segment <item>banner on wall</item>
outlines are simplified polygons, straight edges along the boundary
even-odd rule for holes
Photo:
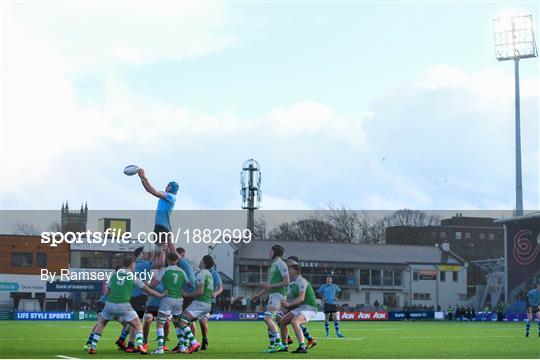
[[[75,315],[71,312],[15,312],[15,320],[32,320],[36,321],[43,320],[51,321],[52,320],[73,320]]]
[[[345,321],[368,321],[373,320],[375,321],[388,320],[388,312],[384,311],[344,311],[339,313],[340,320]]]
[[[528,288],[532,287],[532,283],[535,277],[540,277],[540,216],[531,216],[529,217],[515,218],[502,221],[506,226],[505,243],[507,258],[507,273],[506,271],[507,278],[508,294],[512,297],[513,292],[520,289],[521,286]],[[511,297],[509,301],[514,301]]]

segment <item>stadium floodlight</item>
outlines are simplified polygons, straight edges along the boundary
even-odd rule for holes
[[[515,152],[516,164],[515,168],[516,172],[516,205],[515,216],[523,215],[523,200],[522,181],[521,158],[520,103],[519,78],[519,60],[525,58],[533,58],[538,56],[533,30],[532,15],[525,13],[510,13],[499,16],[493,19],[495,47],[496,58],[500,61],[510,60],[514,60],[515,80]]]
[[[247,228],[253,232],[254,230],[254,210],[259,208],[262,194],[261,187],[261,175],[259,163],[253,159],[249,159],[244,162],[240,176],[242,201],[242,208],[248,210]]]
[[[534,36],[532,18],[532,14],[520,13],[511,13],[502,15],[493,19],[496,58],[500,61],[511,60],[534,57],[538,56]]]

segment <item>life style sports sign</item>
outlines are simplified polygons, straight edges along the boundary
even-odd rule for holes
[[[37,320],[58,320],[56,321],[65,320],[73,320],[74,316],[72,312],[15,312],[15,320],[32,320],[36,321]]]

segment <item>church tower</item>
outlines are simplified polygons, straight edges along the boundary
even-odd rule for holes
[[[81,206],[80,211],[70,211],[69,206],[67,200],[64,205],[62,202],[61,215],[61,229],[62,233],[71,232],[86,232],[87,230],[88,211],[87,202],[83,207],[82,203]]]

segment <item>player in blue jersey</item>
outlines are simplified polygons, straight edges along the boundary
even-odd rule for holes
[[[135,265],[135,275],[140,278],[149,279],[152,270],[163,266],[165,255],[163,251],[160,252],[155,255],[154,259],[150,259],[150,254],[144,251],[144,247],[139,247],[134,252],[134,257],[136,258]],[[147,298],[146,294],[138,287],[134,287],[131,296],[130,303],[132,307],[136,312],[140,320],[143,320],[146,306]],[[130,353],[135,351],[134,339],[135,335],[133,328],[130,333],[130,339],[127,347],[124,351]],[[124,329],[116,344],[121,348],[123,340],[125,344],[125,332]]]
[[[529,337],[529,333],[532,320],[533,322],[533,317],[536,317],[536,321],[538,322],[538,334],[540,337],[540,280],[538,280],[536,288],[529,291],[527,295],[527,310],[526,333],[526,337]]]
[[[209,269],[211,275],[213,279],[212,307],[210,312],[204,317],[199,320],[201,330],[202,340],[201,346],[201,350],[207,350],[208,346],[208,320],[212,312],[214,312],[216,307],[216,297],[222,293],[223,289],[222,280],[216,267],[215,263],[214,266]]]
[[[340,331],[339,327],[339,323],[338,319],[336,315],[337,311],[337,306],[336,301],[340,294],[341,290],[338,286],[332,283],[332,277],[327,275],[326,279],[326,283],[321,286],[318,290],[317,293],[322,299],[324,303],[325,325],[326,337],[330,337],[329,326],[329,320],[333,318],[334,326],[337,337],[341,338],[344,337]]]
[[[174,181],[170,181],[167,185],[164,191],[158,191],[151,185],[145,173],[144,169],[140,168],[138,174],[143,186],[147,192],[159,199],[158,201],[155,218],[154,232],[157,236],[157,244],[162,245],[166,242],[169,251],[174,253],[175,248],[172,237],[172,228],[170,218],[175,205],[177,193],[178,193],[179,187],[178,183]]]

